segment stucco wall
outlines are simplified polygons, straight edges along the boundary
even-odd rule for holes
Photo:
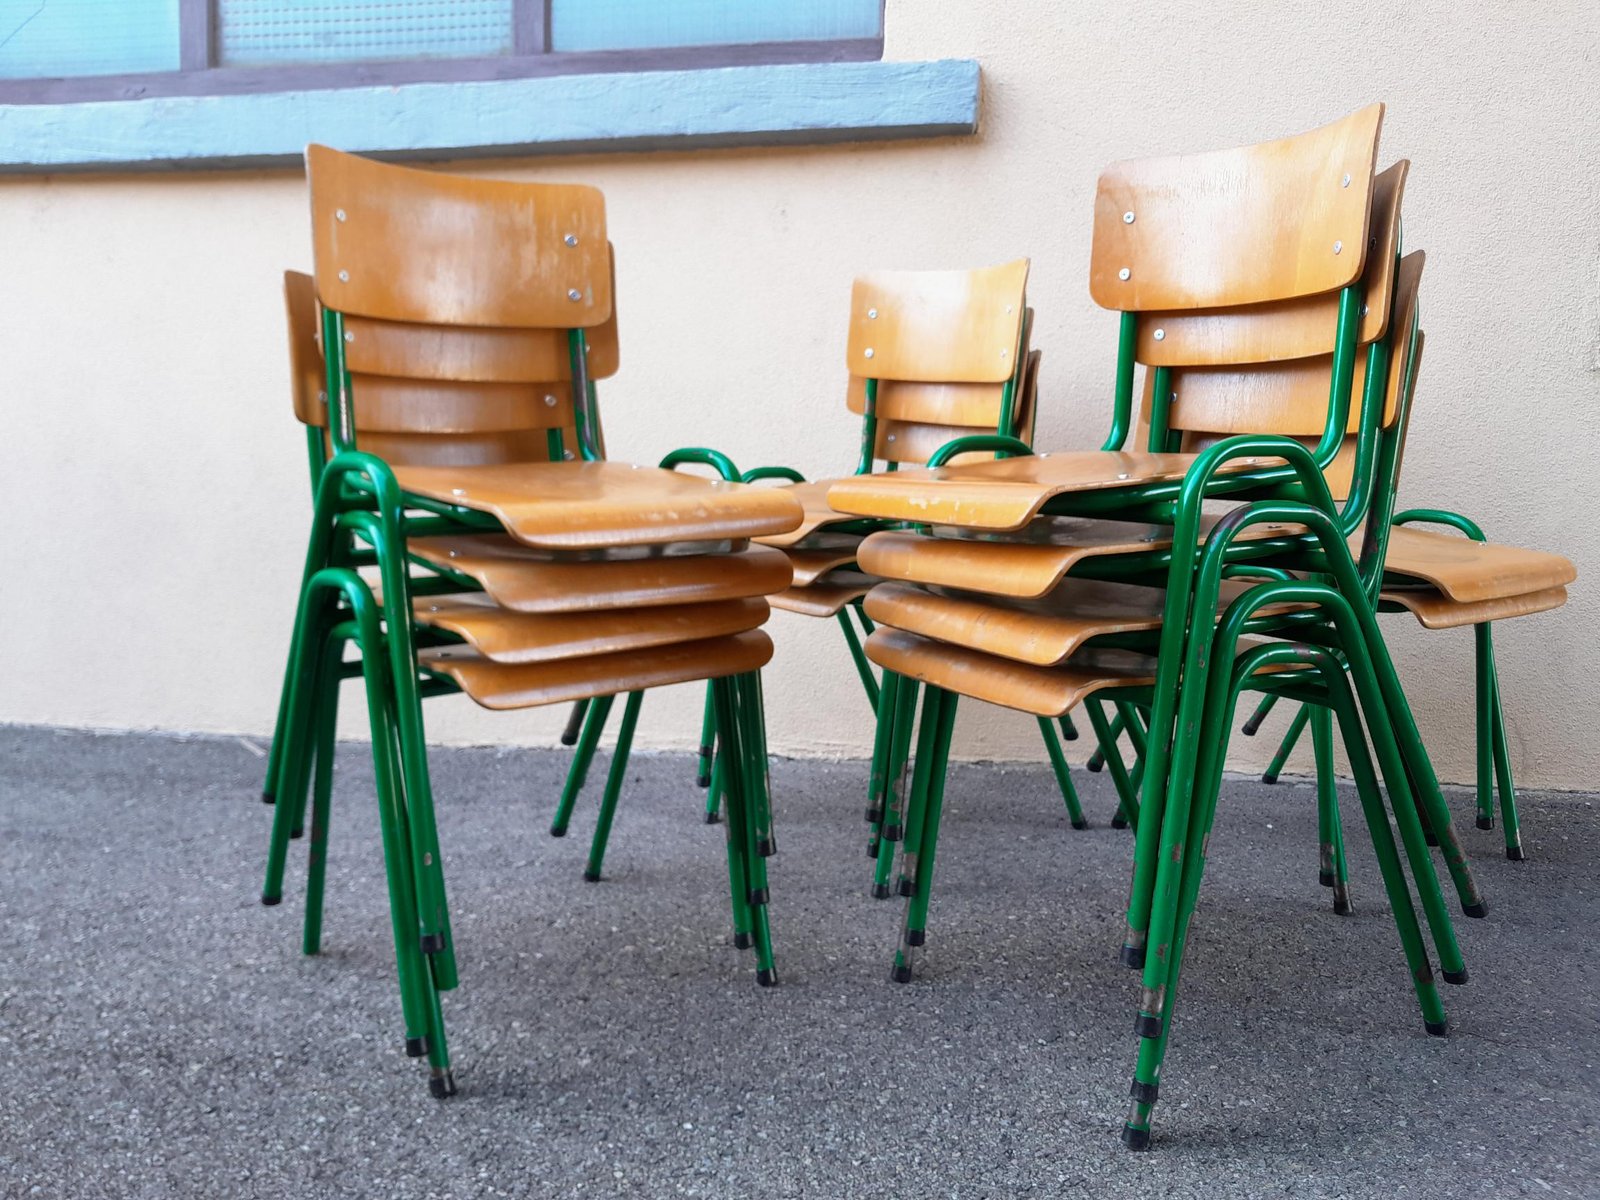
[[[1502,626],[1499,645],[1513,752],[1525,786],[1600,787],[1597,553],[1595,469],[1600,388],[1600,21],[1593,3],[1373,2],[1326,6],[1175,0],[1161,4],[888,2],[888,58],[977,57],[986,75],[983,132],[974,138],[924,144],[499,162],[477,168],[517,178],[583,180],[605,188],[619,265],[624,370],[602,393],[613,456],[648,461],[680,443],[719,444],[745,466],[784,460],[816,476],[850,468],[857,430],[842,401],[844,322],[850,276],[861,268],[957,266],[1031,255],[1037,345],[1045,349],[1040,445],[1065,448],[1099,444],[1107,412],[1116,320],[1092,306],[1086,288],[1092,190],[1098,168],[1116,158],[1256,141],[1315,126],[1377,98],[1390,104],[1381,160],[1411,157],[1406,243],[1429,250],[1423,317],[1430,338],[1401,501],[1463,507],[1499,538],[1567,552],[1585,574],[1564,611]],[[277,275],[309,261],[303,182],[288,172],[0,180],[0,399],[5,412],[7,678],[0,721],[261,733],[270,729],[308,506],[301,436],[289,413]],[[767,675],[772,746],[780,753],[861,755],[869,746],[870,720],[835,626],[777,614],[771,627],[780,649]],[[1391,617],[1392,639],[1444,777],[1472,778],[1471,635],[1427,634]],[[551,744],[565,713],[486,714],[457,697],[429,705],[430,734],[443,741]],[[1031,720],[973,705],[961,724],[957,754],[1000,759],[1041,756]],[[639,744],[682,748],[696,739],[699,693],[678,688],[646,703]],[[1269,752],[1264,740],[1236,739],[1240,766]]]

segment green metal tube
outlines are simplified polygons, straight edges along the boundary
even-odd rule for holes
[[[592,839],[584,877],[588,882],[600,882],[604,858],[619,796],[624,782],[633,739],[644,693],[639,690],[628,694],[615,748],[612,757],[601,805]]]
[[[577,797],[583,786],[614,701],[614,695],[595,698],[590,704],[576,751],[570,764],[560,800],[550,828],[551,837],[565,837]]]
[[[1049,718],[1039,716],[1037,719],[1053,771],[1073,828],[1079,830],[1086,829],[1088,825],[1083,813],[1062,747],[1057,737],[1055,727]]]

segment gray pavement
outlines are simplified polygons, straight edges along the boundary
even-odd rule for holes
[[[730,947],[720,830],[703,826],[687,757],[641,755],[632,766],[602,884],[579,878],[599,791],[592,785],[565,842],[545,834],[567,751],[436,750],[432,758],[464,985],[444,999],[462,1094],[443,1105],[427,1096],[422,1070],[402,1054],[370,772],[362,747],[347,746],[338,775],[324,955],[298,955],[302,853],[295,854],[286,903],[269,910],[256,901],[270,811],[256,799],[263,761],[239,741],[0,728],[0,920],[13,946],[0,969],[0,1195],[62,1197],[893,1196],[1600,1196],[1600,974],[1587,939],[1600,923],[1600,813],[1592,796],[1525,795],[1526,863],[1505,862],[1495,834],[1464,829],[1492,909],[1485,921],[1457,920],[1473,980],[1444,994],[1453,1026],[1447,1041],[1424,1035],[1370,854],[1353,853],[1354,916],[1335,917],[1317,880],[1311,788],[1229,780],[1196,925],[1150,1154],[1130,1155],[1117,1142],[1133,1057],[1134,976],[1116,964],[1131,839],[1107,826],[1112,804],[1104,779],[1077,772],[1093,829],[1071,831],[1044,768],[963,765],[952,772],[927,951],[913,985],[887,980],[901,903],[866,896],[861,763],[774,762],[780,851],[771,876],[781,987],[758,991],[749,955]]]

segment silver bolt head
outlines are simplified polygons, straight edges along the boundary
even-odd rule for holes
[[[557,403],[557,397],[551,394],[544,395],[544,402],[546,406],[554,407]]]
[[[338,273],[338,277],[341,282],[349,282],[349,272],[346,270],[340,270]]]
[[[350,331],[346,331],[343,335],[343,340],[347,343],[351,343],[355,340],[354,333]]]
[[[1350,186],[1351,180],[1351,176],[1347,173],[1342,176],[1341,186],[1347,188]]]
[[[342,209],[338,209],[335,214],[336,220],[340,222],[346,221],[347,217],[346,211]]]
[[[569,290],[567,294],[570,301],[576,302],[582,300],[582,292],[578,289],[574,288]]]
[[[1123,215],[1123,222],[1130,225],[1135,222],[1135,214],[1131,211],[1126,211]]]
[[[1126,281],[1130,279],[1131,275],[1131,269],[1124,267],[1119,270],[1118,275],[1119,280]]]
[[[876,308],[869,308],[867,315],[869,319],[876,319],[878,315],[878,312]]]
[[[870,359],[874,357],[874,350],[871,348],[866,348],[864,352],[864,357]]]
[[[564,459],[568,461],[574,460],[575,456],[574,452],[569,449],[564,452]]]
[[[578,239],[576,235],[569,232],[564,238],[565,244],[570,247],[575,247],[578,243]]]
[[[1333,248],[1333,252],[1336,256],[1342,252],[1342,241],[1335,241]]]
[[[1156,341],[1163,341],[1166,335],[1164,329],[1159,329],[1159,328],[1154,331],[1153,336]]]

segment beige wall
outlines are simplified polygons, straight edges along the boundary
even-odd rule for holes
[[[985,70],[984,129],[974,138],[920,144],[492,163],[482,169],[526,179],[581,179],[605,188],[619,264],[624,370],[602,395],[613,455],[649,462],[679,443],[717,443],[745,466],[784,460],[814,475],[849,469],[857,431],[842,402],[844,318],[850,275],[861,268],[960,266],[1029,255],[1044,363],[1041,445],[1098,445],[1107,409],[1116,321],[1090,304],[1086,287],[1092,191],[1097,170],[1112,159],[1259,140],[1309,128],[1378,98],[1390,105],[1381,159],[1411,158],[1407,243],[1430,251],[1423,310],[1429,341],[1402,501],[1463,507],[1499,538],[1566,551],[1590,578],[1600,563],[1596,523],[1569,515],[1600,504],[1595,468],[1600,412],[1600,23],[1593,1],[1352,3],[888,2],[888,58],[977,57]],[[295,172],[97,178],[38,178],[0,181],[0,401],[5,407],[7,685],[0,694],[0,721],[260,733],[270,730],[308,504],[301,439],[289,413],[277,279],[283,267],[308,265],[304,191]],[[1499,635],[1512,748],[1525,786],[1600,787],[1598,594],[1586,577],[1564,611],[1504,626]],[[871,724],[835,627],[777,614],[778,658],[767,673],[773,749],[784,754],[861,755]],[[1472,777],[1471,635],[1421,633],[1393,617],[1392,639],[1444,777]],[[551,744],[564,713],[486,714],[456,697],[429,708],[431,736],[443,741]],[[1040,757],[1031,720],[974,706],[962,723],[957,754],[1000,759]],[[683,748],[697,736],[699,695],[680,688],[646,704],[640,744]],[[1237,738],[1240,765],[1271,748]]]

